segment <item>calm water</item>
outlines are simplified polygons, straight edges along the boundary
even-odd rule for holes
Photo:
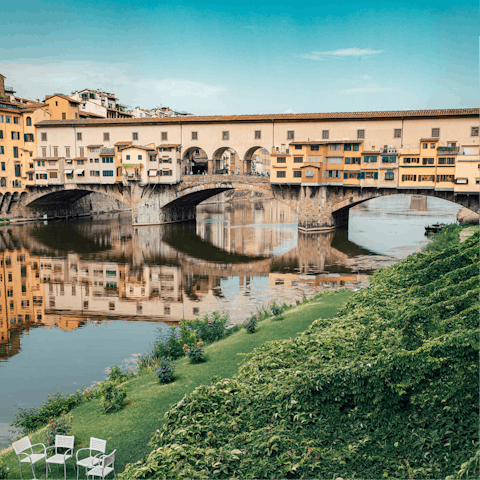
[[[182,317],[191,319],[216,310],[229,315],[232,323],[241,323],[258,308],[273,300],[290,303],[317,292],[346,286],[355,289],[368,284],[368,275],[375,269],[396,262],[425,246],[424,225],[436,222],[453,223],[459,207],[439,199],[422,200],[405,196],[397,196],[368,201],[351,210],[348,230],[309,235],[298,233],[295,214],[282,204],[272,201],[231,204],[210,204],[199,207],[197,223],[133,228],[128,216],[106,217],[66,223],[55,223],[0,228],[0,442],[5,443],[11,436],[8,425],[17,410],[14,404],[26,407],[37,406],[53,391],[68,392],[104,379],[108,367],[116,364],[131,368],[137,354],[148,349],[158,335],[158,329],[168,328]]]

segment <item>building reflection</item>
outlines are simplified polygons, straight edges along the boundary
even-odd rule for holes
[[[215,209],[204,212],[205,220],[196,224],[134,228],[121,217],[100,222],[85,221],[74,225],[61,223],[45,226],[20,226],[1,231],[0,239],[0,344],[0,359],[5,359],[19,353],[21,333],[38,326],[73,331],[92,321],[104,322],[122,320],[163,322],[174,324],[182,318],[192,319],[207,312],[224,308],[227,295],[224,290],[231,287],[233,277],[238,277],[238,293],[242,296],[256,295],[254,279],[265,278],[267,286],[278,290],[281,299],[285,289],[297,292],[297,299],[306,290],[310,293],[327,289],[356,285],[364,281],[367,276],[342,270],[340,264],[352,254],[341,250],[346,248],[340,232],[310,235],[298,234],[292,216],[285,210],[274,211],[267,203],[262,207],[252,202],[245,206],[230,208],[225,212]],[[275,225],[282,213],[284,224]],[[359,248],[349,243],[349,249]]]

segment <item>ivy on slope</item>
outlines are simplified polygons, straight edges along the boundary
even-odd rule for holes
[[[152,452],[136,464],[128,465],[122,476],[128,478],[352,478],[413,478],[478,477],[478,307],[478,237],[477,233],[464,242],[439,252],[417,254],[374,275],[370,287],[352,296],[334,319],[315,321],[307,331],[292,340],[266,343],[247,356],[237,376],[200,387],[168,412],[164,426],[151,437]]]

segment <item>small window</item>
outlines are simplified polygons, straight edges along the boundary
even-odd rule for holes
[[[278,171],[276,172],[277,174],[277,178],[286,178],[286,171]]]
[[[191,139],[194,140],[198,140],[198,133],[197,131],[193,131],[192,133],[191,131]]]
[[[70,147],[65,147],[66,153],[66,157],[69,158],[70,158]]]
[[[319,151],[319,145],[311,145],[310,150],[313,151]]]
[[[168,140],[168,132],[161,132],[161,140],[164,141]]]
[[[222,140],[229,140],[229,131],[223,131],[222,134]]]
[[[138,155],[138,160],[142,160],[142,155]]]
[[[301,150],[302,149],[302,145],[297,145],[299,144],[295,145],[295,149],[297,150]]]
[[[261,139],[261,132],[260,130],[256,130],[255,133],[255,139]]]
[[[426,143],[423,144],[423,149],[427,149],[428,148],[428,144]]]
[[[58,147],[53,147],[53,155],[54,157],[58,157]]]
[[[41,140],[43,141],[47,141],[47,133],[45,132],[43,133],[41,133]]]
[[[329,130],[322,130],[322,139],[329,139]]]
[[[47,155],[47,151],[46,147],[42,147],[42,157],[46,157]]]
[[[66,120],[66,113],[64,112],[62,112],[62,120]]]
[[[138,140],[138,132],[133,132],[132,135],[132,140]]]
[[[431,136],[435,138],[441,137],[440,136],[440,129],[438,128],[432,128],[432,132]]]
[[[286,163],[286,157],[277,157],[277,163]]]
[[[27,117],[26,120],[26,124],[27,126],[31,126],[32,124],[32,122],[31,117]]]
[[[287,140],[294,140],[294,131],[287,131]]]
[[[357,139],[364,139],[365,137],[365,130],[363,129],[359,129],[361,130],[357,130]]]
[[[77,132],[77,140],[81,141],[82,139],[82,134],[81,132]]]
[[[103,135],[103,140],[105,141],[109,141],[110,139],[109,134],[108,132],[104,132]]]
[[[477,136],[478,138],[479,134],[479,127],[471,127],[471,136]]]
[[[299,171],[294,171],[293,173],[293,177],[296,178],[300,178],[302,177],[302,173],[299,169]]]
[[[402,134],[402,129],[394,129],[394,138],[401,138]]]
[[[303,163],[303,157],[299,157],[295,156],[294,159],[294,163]]]
[[[430,147],[431,149],[435,149],[436,145],[435,143],[431,143]]]

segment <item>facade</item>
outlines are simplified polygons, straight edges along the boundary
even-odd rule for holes
[[[45,121],[37,125],[39,140],[37,154],[42,157],[44,151],[55,157],[75,158],[83,157],[87,148],[112,149],[119,143],[138,149],[146,146],[154,148],[157,153],[157,163],[145,163],[147,155],[136,152],[136,161],[128,161],[124,155],[115,155],[115,182],[138,176],[143,183],[160,183],[158,171],[168,169],[159,163],[160,148],[174,148],[181,170],[172,169],[171,184],[180,181],[181,175],[202,173],[215,174],[240,174],[261,173],[255,168],[260,152],[266,150],[270,152],[268,160],[265,154],[261,165],[269,163],[271,184],[280,185],[318,186],[322,185],[364,188],[408,188],[478,193],[479,168],[479,130],[478,109],[457,109],[398,112],[361,112],[337,114],[294,114],[221,117],[145,118],[134,119]],[[142,166],[124,167],[127,163],[138,164],[138,156],[142,156]],[[100,178],[100,183],[110,183],[112,178]],[[147,173],[156,169],[157,175]]]
[[[45,102],[44,102],[50,115],[50,120],[57,120],[76,119],[80,118],[79,108],[80,102],[61,94],[55,94],[51,96],[46,96]]]
[[[85,89],[83,90],[74,92],[70,97],[72,99],[80,103],[80,116],[88,117],[107,118],[131,118],[133,115],[127,112],[125,105],[120,104],[114,94],[109,93],[98,90]]]

